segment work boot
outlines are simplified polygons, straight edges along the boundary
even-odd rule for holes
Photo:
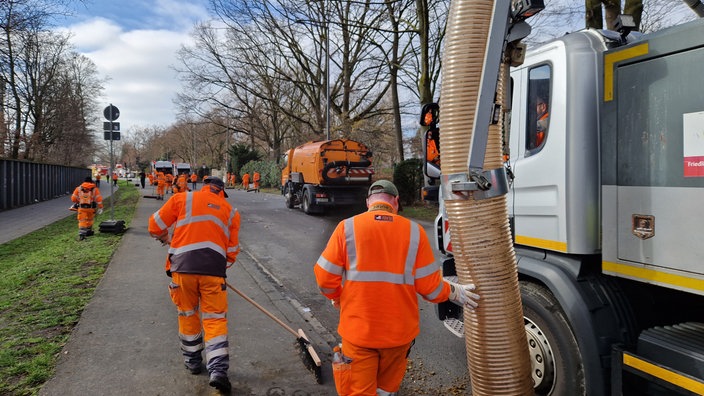
[[[210,386],[215,388],[221,392],[225,394],[229,394],[231,390],[231,384],[227,376],[219,373],[213,373],[210,375],[209,384]]]
[[[186,363],[185,366],[189,371],[192,375],[197,375],[201,373],[203,369],[203,364],[201,363],[194,364],[190,365]]]
[[[94,235],[94,231],[91,229],[89,229],[88,231],[87,229],[86,236],[90,236]]]

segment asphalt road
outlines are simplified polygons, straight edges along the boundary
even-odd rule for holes
[[[247,192],[240,190],[228,190],[229,200],[241,213],[240,244],[271,277],[288,297],[302,306],[310,315],[308,319],[321,336],[331,345],[340,340],[337,334],[338,313],[319,292],[313,274],[313,267],[338,222],[354,213],[350,211],[323,215],[306,215],[299,208],[287,209],[282,195]],[[426,395],[459,395],[470,394],[464,340],[449,333],[436,317],[434,305],[421,300],[421,332],[411,353],[409,369],[401,388],[401,394]],[[422,223],[432,241],[432,223]],[[436,252],[436,257],[440,259],[440,254]]]

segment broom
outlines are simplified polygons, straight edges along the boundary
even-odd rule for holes
[[[314,374],[318,384],[322,384],[321,361],[309,340],[301,328],[296,331],[263,307],[242,292],[226,282],[225,282],[227,286],[239,295],[257,308],[296,337],[297,344],[297,348],[306,368]]]

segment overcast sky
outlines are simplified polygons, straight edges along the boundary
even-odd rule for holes
[[[62,25],[73,33],[72,41],[80,53],[84,54],[96,64],[101,77],[110,79],[104,84],[104,95],[100,101],[100,118],[103,122],[102,109],[111,103],[120,110],[120,127],[123,132],[129,132],[132,127],[167,126],[173,123],[176,117],[176,111],[172,101],[180,89],[177,77],[171,66],[176,64],[176,53],[182,44],[189,41],[189,32],[196,22],[208,19],[207,0],[85,0],[85,5],[75,4],[75,15],[65,20]]]

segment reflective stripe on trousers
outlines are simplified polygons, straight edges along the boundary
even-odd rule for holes
[[[229,368],[229,345],[227,339],[227,295],[223,278],[214,276],[191,274],[186,274],[175,272],[172,276],[172,280],[169,289],[172,300],[178,309],[179,335],[181,339],[181,348],[186,359],[186,363],[198,361],[203,349],[202,341],[205,340],[205,352],[207,364],[207,368],[210,373],[216,372],[226,375]],[[202,328],[203,337],[199,337],[201,333]]]

